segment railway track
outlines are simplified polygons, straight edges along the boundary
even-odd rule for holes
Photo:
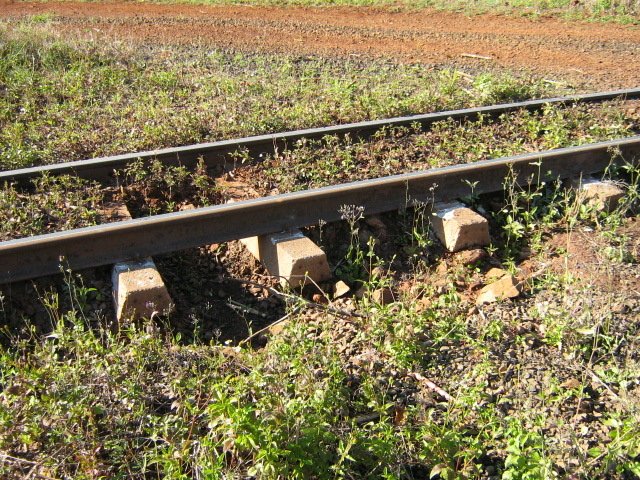
[[[452,200],[470,194],[470,184],[474,185],[473,193],[480,194],[502,190],[505,178],[512,175],[515,181],[524,184],[533,177],[554,178],[569,178],[603,171],[611,162],[629,161],[637,162],[640,157],[640,136],[611,141],[446,167],[304,191],[173,213],[13,240],[0,243],[0,284],[58,273],[61,265],[76,270],[110,264],[204,245],[277,232],[340,219],[339,207],[343,205],[361,205],[367,215],[405,208],[415,201],[431,202]]]
[[[587,103],[600,102],[617,99],[640,99],[640,88],[635,88],[589,94],[551,98],[457,110],[439,112],[309,129],[286,132],[170,148],[40,166],[0,172],[0,184],[6,182],[25,183],[30,179],[45,174],[54,175],[71,174],[85,179],[105,181],[111,178],[115,170],[122,169],[132,162],[141,159],[145,161],[159,160],[166,165],[180,165],[191,167],[202,157],[209,168],[230,169],[234,166],[233,154],[240,151],[245,152],[254,160],[280,149],[290,147],[302,139],[316,139],[329,135],[366,137],[385,127],[399,127],[420,124],[425,131],[434,123],[450,119],[459,120],[472,120],[481,117],[496,117],[504,113],[516,111],[522,109],[532,111],[540,110],[546,105],[568,105],[582,102]]]

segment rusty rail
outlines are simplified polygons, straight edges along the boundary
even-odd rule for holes
[[[481,116],[496,117],[504,113],[524,109],[532,111],[541,109],[548,104],[568,105],[580,102],[599,102],[617,99],[640,99],[640,88],[622,90],[536,100],[400,117],[293,131],[170,148],[40,166],[9,171],[0,171],[0,185],[4,182],[25,182],[32,178],[46,173],[51,175],[72,174],[83,178],[104,181],[110,179],[115,170],[124,168],[128,164],[139,159],[149,161],[156,159],[168,165],[183,165],[191,168],[201,158],[212,168],[230,169],[234,167],[234,160],[231,154],[240,151],[246,151],[252,159],[257,159],[278,149],[295,146],[296,141],[303,139],[317,139],[329,135],[366,137],[385,127],[398,127],[419,124],[426,130],[435,122],[446,120],[476,119]]]
[[[174,213],[13,240],[0,243],[0,283],[4,283],[38,277],[59,272],[61,265],[76,270],[216,243],[316,224],[321,220],[329,222],[340,219],[339,207],[346,204],[363,206],[366,215],[406,208],[415,200],[428,202],[453,199],[470,194],[470,183],[475,183],[474,192],[479,194],[502,190],[505,179],[511,174],[517,182],[524,183],[535,177],[563,178],[602,171],[612,162],[636,162],[640,155],[640,135],[630,138],[490,160],[368,180]]]

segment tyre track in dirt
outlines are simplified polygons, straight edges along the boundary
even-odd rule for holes
[[[248,51],[330,55],[350,55],[391,57],[404,62],[419,62],[434,66],[450,65],[482,70],[501,69],[532,71],[554,80],[566,80],[578,88],[589,89],[631,87],[639,85],[640,59],[640,27],[563,21],[549,18],[534,20],[493,15],[467,16],[430,10],[394,13],[378,9],[332,7],[325,8],[227,7],[187,5],[166,5],[114,2],[104,4],[4,2],[0,1],[0,17],[15,19],[28,15],[48,12],[54,15],[61,31],[70,30],[93,36],[105,35],[122,39],[163,44],[205,43],[218,47]],[[467,58],[466,54],[480,55],[491,59]]]

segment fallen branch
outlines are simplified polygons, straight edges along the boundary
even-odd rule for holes
[[[314,308],[347,318],[355,317],[362,318],[367,318],[367,315],[361,314],[356,312],[348,311],[310,301],[299,296],[278,291],[274,288],[264,284],[231,277],[223,277],[227,280],[233,281],[235,282],[262,288],[268,291],[275,296],[281,299],[304,303],[305,306]]]
[[[296,313],[299,308],[300,307],[296,306],[288,313],[279,319],[274,322],[255,332],[240,342],[239,342],[238,346],[241,346],[247,343],[254,338],[264,332],[268,330],[274,326],[279,324],[283,322]]]
[[[480,55],[467,53],[463,53],[459,56],[470,58],[474,58],[486,60],[492,60],[493,58],[494,57]]]
[[[440,387],[427,378],[422,375],[418,373],[414,373],[413,376],[416,380],[424,384],[429,388],[437,393],[446,400],[450,402],[454,400],[453,397]]]

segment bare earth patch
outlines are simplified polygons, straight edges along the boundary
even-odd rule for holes
[[[143,4],[139,3],[111,2],[107,4],[63,2],[0,2],[0,16],[8,19],[51,12],[57,19],[61,30],[76,31],[97,38],[104,36],[132,41],[164,43],[203,43],[246,51],[279,52],[330,55],[383,56],[435,65],[454,64],[471,68],[494,68],[533,71],[547,75],[552,80],[568,80],[578,87],[605,88],[637,86],[640,67],[640,29],[633,26],[571,22],[546,18],[534,20],[493,15],[471,16],[427,10],[415,12],[394,12],[357,8],[314,8],[236,7]]]

